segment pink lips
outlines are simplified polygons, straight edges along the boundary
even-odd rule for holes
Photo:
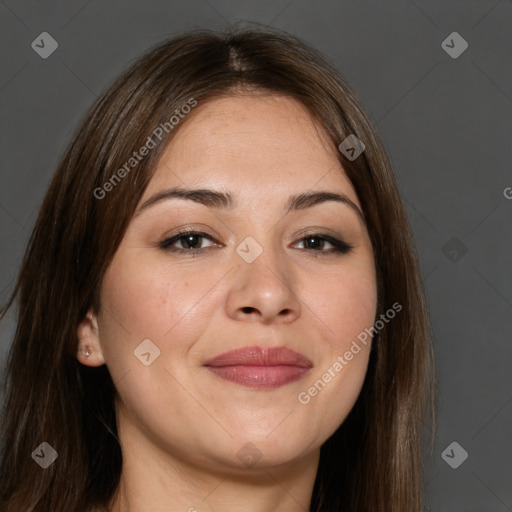
[[[226,352],[205,362],[204,366],[221,378],[244,386],[262,389],[272,389],[286,384],[301,378],[313,366],[311,361],[304,356],[285,347],[265,347],[252,346]]]

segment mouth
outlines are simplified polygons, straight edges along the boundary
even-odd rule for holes
[[[313,366],[312,362],[303,355],[284,347],[266,347],[252,346],[233,350],[219,355],[205,362],[203,366],[222,379],[244,386],[259,389],[273,389],[302,378]]]

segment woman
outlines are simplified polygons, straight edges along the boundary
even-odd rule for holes
[[[0,501],[2,511],[158,511],[162,510],[331,511],[421,511],[421,422],[432,417],[432,361],[426,310],[412,236],[389,161],[368,118],[347,86],[315,51],[293,37],[273,31],[240,31],[230,33],[192,32],[166,42],[139,60],[101,96],[83,123],[63,159],[45,197],[11,300],[19,303],[18,324],[7,368]]]

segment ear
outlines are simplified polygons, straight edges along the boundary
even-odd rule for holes
[[[80,323],[77,330],[78,341],[77,354],[78,361],[87,366],[96,367],[105,364],[100,341],[97,317],[91,307],[85,317]]]

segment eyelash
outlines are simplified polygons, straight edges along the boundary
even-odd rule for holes
[[[196,236],[209,240],[215,243],[215,240],[209,235],[203,232],[191,230],[182,230],[175,235],[160,242],[159,246],[164,250],[174,252],[180,254],[186,254],[193,257],[197,256],[205,250],[212,248],[212,246],[198,249],[191,248],[187,249],[184,248],[172,247],[173,244],[187,237]],[[354,247],[342,240],[340,240],[328,235],[319,233],[312,233],[304,236],[298,241],[304,242],[308,239],[317,239],[331,244],[334,248],[329,250],[303,249],[301,250],[307,250],[313,253],[326,254],[334,254],[332,253],[346,254],[350,252]],[[311,254],[316,257],[319,254]]]

